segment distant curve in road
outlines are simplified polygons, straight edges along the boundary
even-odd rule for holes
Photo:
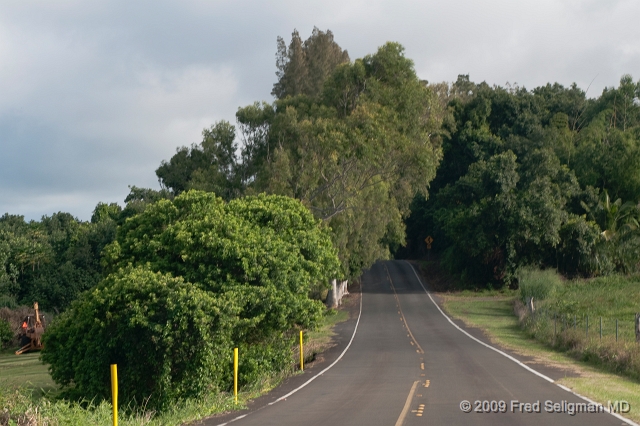
[[[266,425],[283,426],[292,425],[329,426],[370,425],[374,426],[453,425],[607,425],[635,424],[606,413],[569,413],[571,408],[582,407],[587,401],[561,388],[542,375],[458,330],[439,309],[423,287],[409,263],[400,261],[377,262],[362,277],[362,312],[357,331],[348,350],[338,362],[312,382],[280,401],[224,422],[235,426]],[[468,413],[461,410],[462,401],[470,401],[472,410]],[[491,412],[475,412],[479,401]],[[216,425],[221,423],[212,417],[205,424]],[[549,407],[560,412],[548,412]]]

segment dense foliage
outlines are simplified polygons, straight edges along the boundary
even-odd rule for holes
[[[39,221],[26,222],[23,216],[5,214],[0,217],[0,306],[13,308],[20,304],[31,306],[37,301],[41,309],[51,312],[62,312],[82,292],[95,286],[104,276],[101,262],[102,250],[115,239],[117,226],[127,219],[143,211],[147,205],[162,199],[173,198],[169,192],[138,188],[133,186],[125,201],[124,209],[115,203],[98,203],[89,222],[79,220],[68,213],[59,212],[49,216],[45,216]]]
[[[328,232],[301,203],[290,198],[272,195],[249,196],[226,203],[212,193],[188,191],[171,200],[160,200],[147,206],[143,212],[126,220],[118,229],[116,240],[105,249],[105,268],[110,274],[94,289],[83,294],[46,332],[43,360],[51,365],[52,378],[78,395],[87,398],[108,396],[109,363],[118,363],[123,379],[123,401],[148,401],[149,406],[161,409],[175,399],[198,397],[209,391],[228,388],[231,384],[229,364],[233,347],[239,347],[242,354],[241,383],[252,381],[259,376],[284,369],[290,360],[295,328],[312,328],[323,312],[322,302],[308,298],[313,286],[326,286],[329,278],[338,276],[339,263]]]
[[[444,120],[443,160],[431,188],[432,199],[415,198],[407,225],[411,241],[409,247],[397,255],[425,253],[423,240],[429,233],[435,237],[434,249],[440,252],[445,265],[475,283],[492,285],[517,282],[515,273],[519,267],[530,264],[553,267],[569,274],[596,275],[618,270],[626,272],[638,270],[640,257],[639,209],[640,183],[640,84],[633,82],[630,76],[622,77],[619,88],[609,88],[597,99],[588,99],[585,92],[574,85],[568,88],[558,84],[542,86],[531,91],[515,86],[506,88],[472,83],[467,76],[460,76],[457,83],[432,85],[450,114]]]
[[[295,31],[288,50],[280,38],[278,42],[277,66],[279,79],[272,93],[278,98],[273,104],[257,103],[239,109],[236,115],[242,144],[240,158],[228,154],[224,162],[216,152],[230,152],[235,127],[221,121],[205,132],[202,144],[179,150],[169,162],[164,162],[156,172],[162,185],[177,194],[189,188],[212,190],[228,199],[241,194],[269,193],[285,195],[299,200],[331,228],[333,241],[338,250],[344,275],[355,277],[377,260],[389,256],[389,251],[405,243],[404,222],[415,193],[425,196],[441,156],[439,130],[443,113],[433,90],[417,78],[412,61],[404,57],[404,49],[398,43],[387,43],[374,54],[349,63],[347,53],[336,44],[330,32],[316,31],[303,43]]]
[[[103,247],[115,238],[116,223],[109,218],[101,218],[89,223],[80,221],[69,214],[60,212],[43,218],[40,222],[25,222],[23,217],[6,214],[0,218],[0,296],[4,296],[4,304],[10,306],[17,302],[31,306],[36,300],[44,310],[63,311],[79,293],[96,285],[101,278],[100,254]]]

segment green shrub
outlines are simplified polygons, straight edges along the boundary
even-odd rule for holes
[[[525,267],[518,270],[519,292],[519,297],[524,304],[530,296],[536,300],[540,301],[545,299],[552,295],[556,288],[560,286],[562,281],[556,271],[550,269],[546,270],[542,270],[532,267]]]
[[[13,340],[14,336],[10,323],[4,319],[0,319],[0,347],[6,347]]]
[[[339,278],[339,262],[328,230],[298,201],[287,197],[262,195],[237,199],[227,203],[210,193],[189,191],[171,200],[162,200],[148,206],[144,212],[129,218],[118,230],[117,239],[105,249],[104,265],[110,274],[95,288],[84,294],[50,326],[44,338],[43,361],[50,364],[52,379],[66,388],[67,395],[89,400],[109,397],[109,364],[118,363],[122,402],[162,410],[181,399],[196,398],[208,392],[229,389],[232,385],[232,355],[235,346],[240,352],[239,384],[249,384],[289,366],[296,329],[313,327],[322,318],[323,304],[308,297],[312,287],[326,286],[330,278]]]
[[[15,297],[10,296],[6,295],[0,295],[0,308],[5,307],[11,309],[16,309],[18,306],[18,304],[15,298]]]
[[[67,389],[67,395],[88,399],[107,399],[110,395],[110,364],[118,364],[118,371],[120,400],[123,404],[147,402],[148,408],[161,409],[179,399],[197,397],[217,388],[228,386],[230,374],[226,366],[230,358],[231,336],[239,310],[228,300],[219,299],[178,278],[141,268],[128,267],[104,280],[97,288],[85,293],[51,324],[43,338],[45,346],[41,360],[49,364],[52,378]]]

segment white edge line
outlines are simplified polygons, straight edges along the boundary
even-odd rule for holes
[[[297,388],[288,393],[272,402],[268,403],[267,406],[270,406],[285,399],[294,394],[311,383],[317,378],[326,372],[334,366],[337,362],[341,360],[350,347],[355,337],[358,327],[361,316],[362,310],[362,302],[363,294],[361,288],[360,295],[360,304],[359,313],[355,327],[353,333],[349,342],[346,347],[336,360],[324,369],[312,377],[304,383]],[[222,424],[216,426],[225,426],[228,424],[241,419],[247,416],[252,413],[247,413],[237,417]],[[636,426],[640,426],[640,425],[633,425]]]
[[[557,383],[549,377],[535,370],[508,354],[480,340],[473,336],[453,322],[443,311],[434,300],[430,293],[425,287],[412,264],[405,260],[406,263],[410,266],[423,289],[439,312],[456,328],[467,336],[473,340],[511,360],[520,366],[534,374],[570,393],[592,404],[597,404],[597,403],[586,397],[577,393],[563,385]],[[611,412],[609,408],[603,406],[605,411],[615,417],[627,423],[632,426],[640,426],[640,425],[624,417],[617,413]]]

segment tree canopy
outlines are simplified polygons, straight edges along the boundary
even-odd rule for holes
[[[233,186],[236,195],[266,193],[285,195],[299,200],[329,226],[342,263],[342,274],[355,278],[376,260],[388,257],[391,251],[405,242],[403,219],[408,215],[410,202],[417,193],[425,197],[441,156],[439,129],[443,113],[435,92],[416,75],[412,61],[405,57],[403,47],[396,43],[387,43],[374,54],[350,62],[347,54],[333,40],[333,34],[315,29],[310,38],[303,43],[295,31],[288,49],[279,37],[277,58],[278,78],[273,94],[278,98],[273,104],[257,103],[238,109],[237,116],[241,153],[235,166],[230,166],[227,189],[217,189],[198,158],[206,151],[205,142],[190,149],[183,148],[168,162],[163,162],[157,173],[162,183],[176,194],[189,187],[214,191],[225,196]],[[165,177],[174,175],[189,176],[174,184]],[[213,126],[229,129],[229,141],[233,127],[223,121]]]
[[[555,83],[529,90],[517,86],[491,87],[484,83],[476,84],[461,75],[455,83],[433,85],[442,105],[446,106],[449,115],[443,119],[443,145],[444,157],[432,186],[433,197],[429,200],[415,199],[407,227],[413,238],[408,248],[397,255],[422,252],[422,238],[431,233],[437,242],[434,248],[442,253],[444,263],[470,280],[482,284],[500,285],[514,282],[516,269],[527,264],[553,267],[569,274],[595,275],[618,270],[627,272],[639,268],[637,221],[640,190],[638,179],[640,152],[639,85],[625,74],[618,88],[607,88],[599,98],[590,99],[575,84],[567,88]]]

